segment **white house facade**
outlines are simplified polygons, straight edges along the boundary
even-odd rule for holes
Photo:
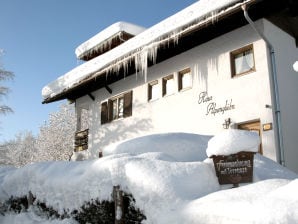
[[[46,86],[43,91],[44,104],[63,99],[68,99],[75,103],[77,118],[77,127],[75,151],[73,159],[92,158],[100,156],[104,147],[112,143],[155,133],[182,132],[213,135],[222,131],[226,128],[248,129],[259,133],[261,142],[258,152],[298,172],[298,150],[297,146],[298,120],[296,113],[298,109],[298,75],[291,67],[298,57],[297,40],[297,13],[287,11],[291,0],[286,4],[281,1],[224,1],[205,13],[200,11],[213,1],[201,0],[168,19],[146,30],[140,30],[122,43],[116,41],[114,47],[105,51],[99,45],[107,40],[100,40],[96,49],[102,51],[98,54],[94,51],[85,63]],[[165,33],[158,34],[160,27],[175,23],[196,12],[195,17],[178,27],[177,25]],[[136,50],[129,47],[141,43],[141,38],[144,44]],[[269,7],[268,13],[261,12],[264,7]],[[157,36],[146,39],[146,35]],[[112,38],[112,34],[108,34],[107,39]],[[100,65],[99,61],[108,61]],[[120,32],[124,33],[127,26]],[[284,19],[288,23],[281,23]],[[142,57],[146,50],[146,57]]]

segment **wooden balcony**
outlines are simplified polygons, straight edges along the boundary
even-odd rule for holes
[[[85,129],[87,130],[80,131],[75,133],[75,137],[74,152],[78,152],[80,151],[87,150],[88,148],[88,139],[89,129]]]

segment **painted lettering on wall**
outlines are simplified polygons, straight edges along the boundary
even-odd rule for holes
[[[205,90],[203,93],[202,91],[199,95],[199,97],[198,104],[205,103],[212,100],[212,96],[208,96],[207,92]]]
[[[211,115],[211,114],[215,116],[217,114],[224,114],[226,111],[235,109],[235,105],[233,103],[232,99],[226,100],[224,104],[219,105],[215,102],[213,101],[214,97],[213,96],[209,96],[207,92],[206,91],[199,93],[199,97],[198,104],[208,103],[206,109],[206,115]]]

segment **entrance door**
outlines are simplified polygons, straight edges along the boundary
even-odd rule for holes
[[[252,122],[247,122],[239,124],[238,125],[238,129],[245,130],[253,131],[258,133],[261,138],[261,128],[260,121],[254,121]],[[260,142],[258,153],[263,154],[262,145]]]

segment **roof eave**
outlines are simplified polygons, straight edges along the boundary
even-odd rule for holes
[[[179,39],[179,43],[173,43],[168,45],[168,48],[159,49],[158,56],[156,63],[158,63],[192,48],[208,41],[230,31],[246,24],[247,24],[242,14],[241,3],[236,6],[220,14],[215,21],[212,19],[207,20],[203,23],[191,30],[191,29],[184,33]],[[135,69],[134,65],[131,65],[127,72],[123,71],[118,72],[117,76],[113,74],[106,75],[106,71],[102,70],[95,73],[82,80],[78,83],[69,88],[65,89],[57,95],[44,99],[43,103],[49,103],[65,99],[74,100],[98,89],[105,87],[105,86],[118,81],[124,77],[135,73]],[[269,1],[263,0],[249,0],[251,1],[243,1],[250,6],[256,5],[258,3],[263,3],[259,5],[261,9],[265,7],[272,2],[281,2],[278,0]],[[262,17],[266,14],[265,10],[261,10],[256,7],[250,7],[253,8],[251,15],[254,20]],[[192,45],[189,40],[196,36],[196,40]],[[149,62],[148,67],[154,64]],[[119,78],[110,78],[113,76]]]

